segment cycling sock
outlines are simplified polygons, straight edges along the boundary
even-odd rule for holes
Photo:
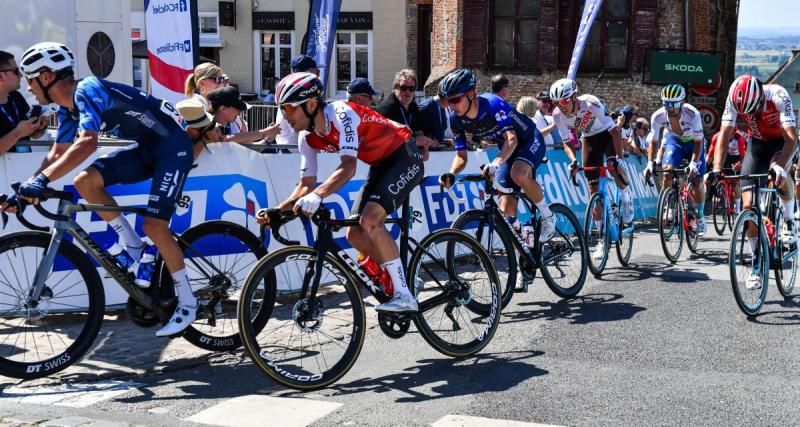
[[[536,207],[540,211],[541,215],[543,218],[547,218],[553,215],[553,214],[544,198],[542,198],[539,202],[535,202]]]
[[[751,249],[754,253],[756,251],[757,243],[757,237],[752,237],[754,238],[747,237]]]
[[[139,262],[142,256],[142,254],[146,246],[144,241],[140,247],[135,247],[126,245],[126,250],[131,257],[134,261],[135,262]]]
[[[793,220],[794,214],[793,209],[794,211],[794,201],[795,200],[791,199],[787,201],[781,200],[783,208],[783,217],[785,221]]]
[[[129,247],[144,247],[144,242],[121,213],[118,217],[108,222],[111,226],[124,242],[125,245]]]
[[[175,292],[178,297],[178,305],[184,306],[197,307],[197,301],[191,290],[191,288],[185,268],[181,270],[171,274],[174,282]]]
[[[704,216],[704,203],[698,203],[696,206],[697,217],[699,218],[703,218]]]
[[[386,269],[389,274],[392,281],[394,291],[392,296],[396,297],[400,294],[410,296],[411,292],[408,288],[400,258],[396,258],[381,265],[381,267]]]

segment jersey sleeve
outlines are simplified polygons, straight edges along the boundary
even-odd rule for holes
[[[514,128],[510,118],[512,107],[498,96],[494,96],[488,99],[488,105],[489,105],[491,114],[493,114],[496,122],[501,131],[504,133],[508,131],[514,131]]]
[[[721,119],[721,124],[723,125],[736,126],[736,120],[738,115],[735,111],[732,102],[729,97],[726,97],[726,101],[724,110]]]
[[[312,148],[308,143],[306,139],[308,133],[303,133],[299,138],[299,146],[298,146],[301,156],[301,177],[317,176],[318,170],[317,154],[319,153],[319,150]]]
[[[794,112],[791,98],[784,88],[780,87],[773,95],[772,100],[779,112],[781,125],[783,127],[792,127],[796,126],[796,117]]]
[[[451,113],[449,119],[450,124],[454,137],[454,149],[457,151],[467,151],[467,143],[466,132],[460,121],[455,114],[456,113]]]
[[[692,135],[695,140],[702,140],[704,137],[704,131],[702,121],[702,116],[696,108],[692,110],[693,115],[692,124]]]
[[[96,78],[87,78],[79,83],[75,93],[75,102],[79,112],[78,127],[78,131],[87,131],[100,132],[103,123],[102,114],[108,106],[109,100],[104,88]]]
[[[78,122],[69,111],[66,107],[60,107],[57,113],[59,125],[55,139],[55,143],[72,143],[77,135],[78,127]]]
[[[662,126],[662,124],[659,118],[659,111],[661,110],[656,110],[651,116],[651,121],[650,119],[651,126],[651,130],[647,137],[648,141],[652,143],[658,144],[658,140],[660,139],[660,135]]]
[[[361,121],[357,114],[350,106],[343,102],[337,102],[333,104],[333,117],[332,121],[339,133],[339,151],[341,156],[357,157],[358,153],[359,139],[358,131]]]

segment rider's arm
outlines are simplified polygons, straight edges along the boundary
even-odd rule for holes
[[[795,152],[797,145],[797,131],[795,126],[784,126],[783,131],[784,143],[783,148],[777,160],[778,164],[785,168],[789,166],[788,164]]]
[[[41,171],[50,181],[54,181],[64,176],[79,166],[97,150],[98,136],[97,132],[86,130],[81,130],[78,137],[72,144],[55,144],[52,150],[49,152]],[[66,150],[58,147],[65,145],[69,146]]]
[[[307,141],[308,133],[304,132],[300,135],[298,147],[301,155],[301,177],[300,181],[290,196],[276,207],[283,210],[290,210],[294,201],[314,190],[317,185],[317,180],[318,166],[317,157],[319,150],[312,148]]]
[[[712,171],[721,171],[728,151],[728,145],[727,141],[729,141],[734,131],[734,127],[732,125],[723,123],[720,129],[716,143],[713,167]]]
[[[461,172],[466,166],[468,162],[468,154],[466,150],[460,150],[456,151],[456,155],[453,160],[450,168],[449,172],[455,175]]]
[[[454,135],[454,148],[456,151],[456,155],[452,162],[449,172],[455,175],[461,172],[466,166],[468,161],[466,132],[461,123],[454,113],[451,113],[449,119],[451,129]]]
[[[317,187],[314,191],[316,193],[323,199],[328,196],[335,193],[345,185],[355,175],[357,164],[357,159],[358,158],[346,155],[342,155],[340,164],[330,177],[324,182]]]
[[[772,99],[780,113],[780,121],[783,129],[784,145],[778,160],[781,167],[787,167],[792,156],[794,155],[797,144],[796,118],[794,113],[791,99],[784,88],[780,88],[775,93]]]
[[[309,193],[316,187],[317,177],[315,176],[302,176],[299,182],[289,197],[278,205],[275,207],[282,210],[290,210],[292,207],[292,202]]]
[[[501,164],[505,162],[514,152],[517,146],[518,142],[516,132],[512,130],[509,130],[504,133],[505,143],[499,154],[493,161],[494,163]]]
[[[701,116],[699,112],[695,109],[694,111],[695,113],[692,124],[692,129],[690,133],[694,136],[694,149],[691,160],[695,162],[699,162],[703,153],[702,153],[704,138],[703,128]]]
[[[620,128],[617,126],[608,129],[608,131],[612,137],[613,142],[616,155],[618,159],[622,159],[624,156],[624,148],[622,142]]]
[[[553,124],[550,126],[554,126],[561,138],[564,151],[566,155],[567,155],[571,162],[574,162],[577,158],[572,146],[571,145],[571,141],[569,129],[564,121],[562,117],[563,113],[557,108],[553,111]]]

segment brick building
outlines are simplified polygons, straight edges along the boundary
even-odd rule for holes
[[[429,94],[444,74],[458,67],[467,67],[476,72],[481,90],[488,90],[490,76],[501,71],[511,79],[512,100],[547,89],[554,80],[565,76],[571,56],[584,1],[567,0],[408,0],[406,8],[409,64],[427,76],[423,50],[429,39],[431,65],[425,89]],[[672,49],[693,51],[716,52],[720,58],[721,89],[710,97],[693,98],[690,91],[690,102],[705,102],[721,110],[726,89],[733,80],[738,10],[738,0],[605,0],[590,34],[577,77],[580,88],[605,100],[609,109],[628,104],[638,106],[642,114],[649,116],[660,104],[659,94],[660,84],[647,84],[646,65],[649,52],[654,49]],[[426,33],[426,18],[431,20],[431,33]],[[713,127],[713,120],[709,119],[706,124]]]

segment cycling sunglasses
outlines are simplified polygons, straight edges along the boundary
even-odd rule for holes
[[[309,99],[303,101],[295,103],[289,103],[281,104],[280,107],[283,112],[285,116],[292,115],[301,105],[306,103],[307,102],[311,100]]]
[[[416,87],[413,85],[400,85],[396,87],[401,90],[399,91],[406,91],[411,92],[415,91]]]
[[[467,96],[464,94],[460,94],[462,95],[458,95],[446,98],[448,104],[458,104]]]
[[[562,99],[556,101],[556,103],[560,106],[568,106],[571,100],[571,96],[570,98]]]
[[[675,110],[680,108],[681,106],[681,101],[677,101],[673,102],[666,101],[664,102],[663,103],[663,107],[666,109],[671,110]]]

